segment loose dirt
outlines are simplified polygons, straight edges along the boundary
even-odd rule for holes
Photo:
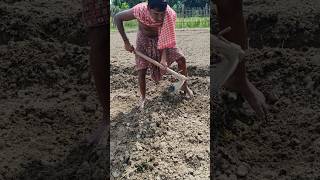
[[[219,147],[222,155],[221,166],[216,179],[246,179],[250,180],[265,179],[316,179],[320,177],[319,141],[320,137],[319,127],[320,111],[319,87],[320,73],[319,24],[320,10],[320,2],[307,0],[301,1],[267,1],[245,0],[244,5],[244,12],[248,20],[248,24],[251,49],[248,50],[246,56],[249,78],[266,96],[270,106],[269,122],[259,121],[254,117],[247,103],[242,104],[241,98],[225,91],[224,98],[229,111],[230,118],[233,122],[233,128],[226,129],[221,135],[222,141]],[[218,32],[216,17],[214,17],[212,22],[214,26],[213,32]],[[253,124],[248,123],[253,120]]]
[[[174,95],[169,93],[168,88],[171,83],[171,75],[166,75],[160,83],[156,85],[147,75],[147,98],[149,98],[145,110],[141,111],[136,106],[139,100],[139,94],[137,73],[134,69],[134,55],[124,50],[122,41],[119,33],[112,33],[111,36],[111,102],[111,172],[112,178],[117,179],[124,177],[124,179],[209,179],[209,60],[209,30],[186,30],[184,31],[177,31],[178,46],[186,56],[190,81],[189,79],[190,88],[195,92],[195,97],[190,100],[185,99],[182,95]],[[134,45],[135,41],[136,32],[128,33],[130,39]]]
[[[90,75],[88,65],[88,49],[85,29],[81,21],[81,1],[37,1],[1,1],[0,6],[1,21],[0,26],[0,136],[0,179],[106,179],[108,154],[105,136],[98,146],[92,147],[86,147],[80,143],[88,134],[96,128],[102,116],[101,109],[96,97],[95,88]]]

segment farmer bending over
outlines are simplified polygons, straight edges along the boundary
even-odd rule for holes
[[[183,75],[187,76],[186,59],[176,46],[175,26],[176,18],[176,12],[167,4],[166,0],[148,0],[148,3],[142,3],[138,4],[132,8],[121,12],[115,15],[114,21],[121,35],[125,45],[125,49],[130,52],[134,52],[134,48],[131,44],[124,30],[123,21],[128,21],[136,19],[138,20],[138,29],[136,43],[136,50],[139,51],[153,59],[159,61],[165,68],[161,69],[136,55],[136,69],[138,72],[138,78],[141,96],[140,107],[143,108],[145,103],[146,85],[145,79],[147,70],[149,67],[151,71],[151,77],[154,81],[158,82],[163,74],[166,67],[171,65],[173,62],[177,62],[179,70]],[[188,87],[186,82],[181,88],[188,97],[193,97],[193,93]]]
[[[230,26],[232,29],[230,32],[225,34],[224,37],[228,40],[232,42],[240,45],[243,50],[248,48],[247,32],[246,23],[243,15],[242,8],[242,0],[216,0],[217,9],[218,13],[220,29],[224,29]],[[232,76],[229,78],[225,84],[225,87],[238,92],[247,100],[250,105],[260,118],[266,118],[267,111],[267,107],[263,93],[256,88],[248,79],[246,75],[246,71],[245,62],[241,61]]]

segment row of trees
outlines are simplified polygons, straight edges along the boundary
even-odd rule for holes
[[[167,0],[169,5],[175,9],[188,8],[196,8],[200,7],[202,8],[206,6],[206,4],[210,4],[208,0]],[[125,9],[130,8],[137,4],[147,0],[112,0],[112,5],[121,9]]]

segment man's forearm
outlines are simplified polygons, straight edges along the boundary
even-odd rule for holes
[[[126,34],[124,29],[123,20],[119,19],[116,15],[114,18],[115,23],[120,34],[124,42],[129,42],[129,41]]]

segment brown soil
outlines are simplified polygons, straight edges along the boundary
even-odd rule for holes
[[[320,85],[320,57],[319,28],[320,2],[307,0],[301,1],[267,1],[245,0],[244,5],[244,12],[248,19],[248,23],[251,49],[247,51],[246,57],[248,68],[248,76],[253,82],[266,96],[270,105],[270,116],[268,122],[259,121],[254,117],[246,102],[242,104],[241,97],[231,98],[231,92],[224,92],[224,98],[229,114],[229,120],[233,121],[233,128],[225,128],[224,132],[220,135],[222,140],[219,145],[221,157],[221,166],[215,179],[246,179],[250,180],[265,179],[271,180],[286,179],[320,179],[320,151],[319,147],[320,137],[319,125],[320,113]],[[216,21],[214,23],[216,31],[218,31]],[[248,123],[253,119],[253,124]]]
[[[96,147],[86,147],[80,143],[88,134],[96,128],[102,115],[88,68],[88,50],[86,33],[81,21],[80,1],[45,1],[41,0],[31,1],[12,1],[7,0],[0,3],[1,20],[0,25],[0,102],[0,179],[105,179],[107,175],[107,145],[105,136]]]
[[[86,147],[80,143],[86,136],[96,128],[101,117],[101,109],[96,97],[96,93],[89,70],[88,61],[88,49],[86,31],[81,22],[80,0],[72,1],[21,1],[7,0],[0,3],[0,13],[2,19],[0,23],[0,105],[0,138],[0,179],[106,179],[108,156],[107,145],[105,137],[96,147]],[[206,179],[209,174],[209,105],[209,51],[209,32],[205,30],[177,32],[179,46],[183,50],[188,60],[191,87],[194,91],[196,96],[195,100],[187,100],[179,96],[174,96],[166,91],[170,83],[168,75],[157,87],[148,78],[148,94],[150,99],[145,112],[137,112],[133,105],[138,101],[136,75],[132,66],[133,58],[129,53],[122,51],[122,42],[118,39],[110,41],[115,45],[111,51],[116,53],[111,56],[111,100],[112,133],[111,137],[112,171],[123,175],[127,173],[133,179],[148,178],[153,175],[157,178],[168,179],[185,177],[191,179]]]
[[[195,98],[191,100],[187,100],[181,95],[174,95],[168,92],[168,87],[170,86],[171,75],[166,75],[162,81],[157,85],[147,75],[147,98],[149,98],[144,111],[140,111],[136,106],[139,100],[139,94],[137,74],[134,69],[134,55],[124,50],[122,41],[118,33],[111,33],[111,41],[113,46],[111,50],[111,122],[111,172],[112,178],[117,179],[123,178],[128,179],[209,179],[209,60],[209,30],[187,30],[185,31],[177,31],[178,47],[181,48],[187,59],[188,68],[190,79],[189,81],[190,87],[195,93]],[[134,45],[136,32],[127,34]]]

